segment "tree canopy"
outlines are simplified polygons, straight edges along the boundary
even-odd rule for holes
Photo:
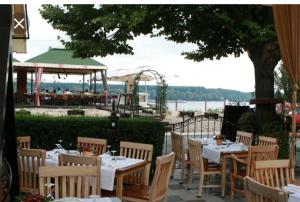
[[[136,36],[143,34],[149,34],[154,37],[159,36],[163,36],[167,39],[179,43],[192,43],[197,45],[199,49],[189,52],[182,53],[189,59],[199,61],[209,58],[209,59],[225,57],[230,54],[238,56],[242,53],[266,42],[271,42],[276,41],[276,34],[274,27],[272,12],[271,8],[265,6],[253,5],[67,5],[63,6],[43,5],[41,12],[42,16],[56,29],[65,31],[71,40],[67,41],[62,40],[66,47],[75,51],[75,55],[83,57],[102,56],[116,54],[133,54],[134,49],[127,43]]]

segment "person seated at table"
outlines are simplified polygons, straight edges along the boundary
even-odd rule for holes
[[[94,95],[87,90],[89,89],[86,89],[84,93],[84,95],[90,95],[88,96]]]
[[[46,88],[45,95],[50,95],[48,88],[47,90]]]
[[[62,94],[67,95],[71,95],[72,93],[69,89],[65,89],[67,90]]]
[[[39,94],[41,95],[45,95],[45,89],[42,89],[41,93]]]
[[[56,94],[57,95],[63,95],[63,94],[62,90],[58,87]]]
[[[50,96],[55,96],[56,94],[56,90],[55,89],[51,92]]]

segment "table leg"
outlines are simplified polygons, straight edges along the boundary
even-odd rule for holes
[[[225,192],[226,182],[226,178],[227,162],[227,157],[225,154],[223,157],[222,170],[221,176],[222,174],[221,181],[221,196],[224,197],[225,197]]]
[[[116,195],[121,201],[122,199],[123,183],[123,176],[124,175],[120,174],[118,176],[117,174],[116,181]]]

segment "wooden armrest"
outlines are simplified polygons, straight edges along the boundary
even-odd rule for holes
[[[239,158],[234,154],[232,154],[228,157],[230,158],[234,159],[232,160],[238,162],[239,163],[247,165],[247,161]]]
[[[116,170],[117,175],[118,174],[121,174],[125,176],[126,175],[131,173],[142,168],[145,168],[146,166],[146,165],[150,164],[150,161],[144,161],[136,165],[130,166],[124,168],[120,168]]]

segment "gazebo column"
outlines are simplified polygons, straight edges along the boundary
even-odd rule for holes
[[[101,72],[102,81],[103,83],[103,87],[105,98],[105,107],[107,105],[108,97],[108,90],[106,76],[106,71],[105,73],[103,69]]]
[[[90,73],[90,93],[92,90],[92,73]]]
[[[94,71],[94,95],[96,92],[96,71]]]
[[[30,85],[31,89],[31,96],[33,93],[33,72],[31,72],[31,87]]]
[[[84,87],[85,79],[85,74],[83,74],[83,78],[82,89],[83,93],[85,91]]]

